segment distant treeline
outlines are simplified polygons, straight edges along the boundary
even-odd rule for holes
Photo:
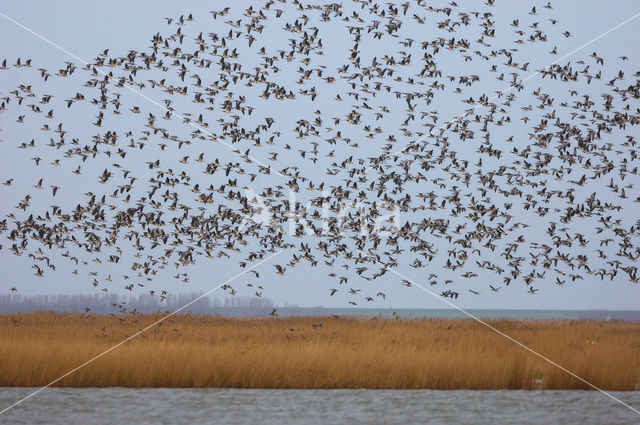
[[[136,312],[140,313],[173,312],[202,295],[201,293],[181,293],[179,294],[167,294],[166,298],[161,303],[158,297],[147,294],[143,294],[136,296],[121,296],[114,294],[56,295],[22,295],[16,294],[0,295],[0,314],[42,311],[69,312],[86,312],[98,314],[123,313]],[[274,308],[273,302],[267,298],[238,296],[221,299],[213,297],[204,297],[180,311],[186,313],[232,316],[259,316],[267,314]],[[288,310],[297,309],[297,307],[288,307]]]

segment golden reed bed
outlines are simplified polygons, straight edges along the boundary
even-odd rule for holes
[[[480,324],[470,320],[416,319],[366,319],[323,317],[309,318],[225,318],[182,314],[153,328],[58,382],[58,386],[309,388],[470,389],[530,389],[536,387],[535,378],[541,378],[537,385],[545,389],[591,389],[587,385]],[[42,312],[44,313],[0,315],[0,386],[41,386],[62,375],[162,317],[158,315],[125,318]],[[610,390],[635,390],[640,386],[640,323],[573,321],[534,321],[494,320],[490,324],[599,387]],[[312,327],[322,321],[323,327]]]

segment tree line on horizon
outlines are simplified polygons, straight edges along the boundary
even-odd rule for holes
[[[166,312],[174,312],[203,294],[195,292],[192,293],[167,294],[163,301],[149,294],[130,295],[104,294],[76,294],[40,295],[0,294],[0,314],[43,311],[67,312],[71,313],[78,312],[98,314],[149,313]],[[233,316],[269,314],[275,307],[271,299],[245,296],[234,296],[221,299],[216,297],[202,297],[182,310],[181,313],[205,314],[216,314]],[[296,305],[289,308],[297,308]]]

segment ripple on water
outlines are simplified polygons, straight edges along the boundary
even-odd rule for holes
[[[22,424],[56,423],[79,424],[97,423],[106,424],[151,423],[166,424],[251,423],[304,424],[353,422],[378,424],[401,423],[449,423],[534,424],[539,423],[624,424],[640,422],[640,415],[596,391],[472,391],[464,390],[446,391],[424,390],[270,390],[248,389],[186,389],[158,388],[140,389],[116,388],[48,388],[2,415],[0,422]],[[34,391],[27,388],[0,388],[0,402],[2,409]],[[637,409],[640,405],[640,392],[612,392],[611,394]]]

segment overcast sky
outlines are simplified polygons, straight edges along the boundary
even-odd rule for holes
[[[227,33],[221,20],[211,21],[212,2],[203,2],[187,7],[177,2],[159,1],[142,5],[131,1],[89,2],[22,1],[1,4],[0,12],[89,63],[106,48],[114,57],[146,49],[153,33],[170,33],[164,18],[192,14],[195,22],[184,29],[192,39],[199,31]],[[505,288],[496,294],[488,290],[488,284],[502,285],[494,279],[483,283],[456,282],[456,289],[478,288],[483,293],[478,296],[465,296],[455,301],[462,308],[600,309],[639,309],[640,285],[630,283],[623,277],[604,282],[585,274],[585,280],[561,286],[554,285],[552,280],[538,283],[540,291],[534,296],[528,295],[521,282]],[[547,43],[513,45],[513,32],[497,31],[494,46],[519,47],[522,61],[528,61],[531,73],[588,42],[639,12],[640,4],[633,1],[616,2],[614,6],[602,1],[556,2],[552,12],[543,12],[559,21]],[[32,214],[41,214],[52,202],[72,207],[96,186],[95,176],[116,161],[112,158],[99,158],[85,166],[92,180],[79,181],[70,174],[71,166],[59,171],[35,165],[29,158],[35,154],[17,149],[17,145],[25,140],[25,134],[5,113],[0,119],[2,130],[0,148],[0,180],[15,179],[13,187],[0,186],[0,214],[9,214],[40,177],[44,177],[62,187],[57,199],[34,199]],[[68,61],[81,65],[77,60],[1,16],[0,35],[4,41],[0,56],[12,65],[18,58],[32,58],[32,69],[0,71],[0,89],[4,97],[19,84],[32,84],[39,92],[64,97],[83,91],[76,81],[63,81],[44,86],[36,69],[45,67],[52,75]],[[262,277],[257,283],[265,287],[264,295],[279,305],[285,305],[347,307],[347,296],[329,296],[329,289],[337,284],[327,279],[330,267],[311,268],[305,265],[287,269],[285,277],[274,274],[273,264],[289,262],[290,254],[284,253],[258,268]],[[91,280],[86,270],[77,275],[71,273],[76,267],[64,261],[56,261],[58,268],[41,279],[34,277],[29,259],[12,255],[5,239],[0,255],[0,291],[6,292],[15,285],[21,294],[92,293]],[[595,42],[561,62],[585,60],[595,51],[604,58],[608,77],[622,69],[629,77],[640,68],[640,56],[635,45],[640,37],[640,17]],[[191,278],[188,284],[178,282],[168,273],[149,284],[152,288],[186,292],[205,291],[240,273],[237,257],[226,260],[199,259],[197,264],[189,269]],[[399,277],[389,274],[374,282],[350,280],[351,287],[374,287],[385,292],[388,297],[365,307],[447,308],[446,304],[419,289],[402,286]],[[316,108],[334,113],[345,106],[335,104],[332,88],[316,87],[322,94],[316,101],[287,106],[266,103],[256,113],[256,122],[269,111],[294,121],[298,115],[306,113],[307,120]],[[485,92],[492,93],[508,87],[508,78],[497,82],[487,71],[465,63],[457,54],[444,55],[442,67],[456,74],[480,74],[482,87],[474,88],[473,97]],[[349,35],[342,22],[334,21],[330,30],[321,34],[326,50],[323,62],[328,68],[343,63]],[[507,27],[515,19],[530,23],[530,2],[497,1],[492,11],[497,26]],[[89,137],[96,132],[91,124],[95,110],[85,115],[76,110],[72,113],[61,111],[56,123],[64,118],[81,136]],[[159,159],[166,165],[187,154],[170,148],[164,152],[156,148],[152,159],[146,151],[127,157],[128,167],[141,166],[148,160]],[[428,108],[438,110],[441,121],[454,118],[468,108],[466,104],[443,97]],[[559,83],[543,79],[538,75],[525,82],[525,93],[540,87],[566,100],[567,90]],[[164,113],[145,99],[125,90],[122,101],[127,107],[138,106],[161,117]],[[273,32],[261,35],[270,38],[256,43],[286,45],[287,35],[279,30],[281,23],[275,23]],[[415,40],[432,38],[436,31],[428,25],[418,26],[407,18],[407,26],[416,25],[412,30]],[[401,261],[397,271],[421,283],[426,283],[425,270],[417,271]],[[363,158],[378,155],[380,145],[361,143],[358,154]],[[212,157],[233,158],[227,147],[216,143],[206,154]],[[233,6],[231,14],[239,19],[245,7],[235,2],[218,1],[214,9],[219,10],[228,4]],[[98,265],[101,276],[127,274],[121,266]],[[631,224],[638,219],[638,209],[630,200],[623,216]],[[305,174],[320,181],[326,168],[318,165],[317,169],[304,168]],[[278,176],[259,176],[257,188],[284,183],[267,180]],[[371,47],[363,42],[360,47],[363,56],[375,55],[380,46]],[[256,280],[249,273],[234,282],[240,287]],[[173,128],[187,135],[194,129],[177,121]],[[354,154],[350,149],[337,146],[335,155],[339,158]],[[135,118],[122,116],[121,131],[136,123]],[[527,128],[515,122],[511,131],[526,137]],[[533,233],[546,230],[547,222],[531,223]],[[296,74],[285,70],[278,78],[283,80],[299,78]],[[37,152],[49,163],[60,153]],[[268,150],[255,150],[256,157],[267,162]],[[474,10],[477,2],[458,2],[465,10]],[[593,234],[593,225],[585,225],[580,231],[589,236]],[[295,157],[282,153],[283,162],[295,163]],[[249,57],[245,71],[250,72],[254,58]],[[623,141],[625,133],[617,133],[611,138]],[[638,137],[637,128],[629,128],[628,133]],[[555,46],[559,53],[555,56],[547,53]],[[396,119],[401,121],[406,111],[400,110]],[[474,161],[474,150],[464,153]],[[632,200],[638,196],[636,188],[629,196]],[[561,35],[566,29],[572,34],[568,38]],[[537,2],[541,14],[545,2]],[[394,126],[393,117],[384,125]],[[629,60],[623,62],[618,58],[627,55]],[[216,115],[205,110],[199,113]]]

